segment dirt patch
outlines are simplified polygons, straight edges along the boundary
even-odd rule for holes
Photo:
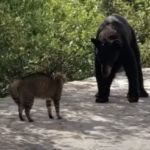
[[[132,104],[128,102],[126,97],[127,91],[128,86],[126,77],[121,72],[117,77],[113,83],[111,90],[110,103],[106,104],[96,104],[94,96],[97,90],[96,85],[95,79],[94,77],[81,81],[69,82],[65,84],[61,102],[61,113],[64,119],[60,120],[55,119],[53,120],[49,120],[44,100],[36,99],[34,106],[31,112],[32,117],[36,121],[33,123],[23,122],[19,121],[17,107],[10,97],[5,98],[0,100],[0,149],[5,150],[149,150],[150,128],[150,98],[143,98],[136,104]],[[150,69],[143,69],[144,75],[145,86],[150,95]]]

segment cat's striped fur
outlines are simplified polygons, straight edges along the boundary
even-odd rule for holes
[[[61,117],[59,113],[59,104],[61,96],[63,85],[65,78],[65,77],[63,74],[57,73],[50,75],[49,75],[42,73],[35,73],[20,79],[15,80],[9,84],[9,91],[11,96],[18,106],[19,117],[21,121],[24,121],[25,120],[22,115],[23,110],[25,110],[26,117],[28,118],[29,122],[32,122],[33,120],[30,116],[30,111],[33,105],[34,99],[35,97],[44,98],[46,99],[46,104],[48,112],[49,118],[53,118],[51,110],[51,102],[53,101],[55,108],[57,117],[60,119]]]

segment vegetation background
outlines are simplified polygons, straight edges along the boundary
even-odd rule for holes
[[[136,32],[139,45],[141,50],[142,60],[142,64],[145,68],[150,66],[150,0],[0,0],[0,74],[0,96],[4,96],[7,92],[8,82],[15,78],[27,75],[27,74],[39,71],[49,72],[56,71],[61,71],[66,74],[69,80],[78,79],[82,79],[93,75],[94,71],[93,58],[93,51],[90,39],[95,36],[98,26],[105,16],[116,13],[123,15],[134,28]]]

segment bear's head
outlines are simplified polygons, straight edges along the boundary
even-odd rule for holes
[[[99,63],[101,68],[101,72],[102,76],[106,78],[107,77],[110,75],[113,67],[117,61],[119,57],[121,52],[122,42],[120,36],[115,29],[114,29],[110,26],[106,26],[99,34],[98,38],[92,38],[91,40],[95,47],[95,56]]]

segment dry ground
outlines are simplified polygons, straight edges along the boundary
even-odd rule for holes
[[[91,78],[81,81],[69,82],[65,84],[61,102],[61,113],[64,119],[60,120],[55,119],[50,121],[48,118],[47,111],[45,105],[45,101],[43,100],[36,99],[34,106],[31,113],[33,118],[36,121],[33,123],[23,122],[19,121],[17,110],[16,106],[9,96],[5,98],[0,100],[0,150],[150,150],[150,98],[141,98],[138,104],[132,104],[127,101],[126,97],[128,84],[126,78],[123,74],[119,74],[113,83],[111,90],[110,103],[106,104],[96,104],[94,96],[96,92],[96,85],[95,78]],[[145,86],[150,95],[150,69],[144,69]]]

